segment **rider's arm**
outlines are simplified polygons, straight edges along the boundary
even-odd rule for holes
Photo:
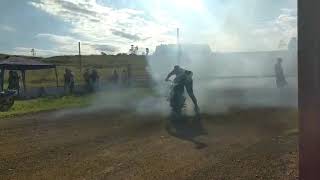
[[[170,72],[167,76],[165,80],[168,81],[171,76],[175,74],[174,70]]]

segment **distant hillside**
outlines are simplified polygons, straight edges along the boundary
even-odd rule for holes
[[[82,55],[81,58],[82,64],[84,67],[88,66],[93,67],[97,67],[97,68],[101,67],[110,66],[118,66],[127,65],[146,66],[147,62],[145,56],[131,55]],[[46,62],[55,64],[59,66],[77,66],[81,63],[80,62],[79,56],[69,55],[71,56],[55,56],[47,58],[36,57],[28,56],[12,55],[4,54],[0,54],[0,61],[6,59],[10,57],[22,57],[26,58],[42,60]]]
[[[128,55],[84,55],[86,56],[81,56],[82,65],[85,67],[86,66],[102,67],[109,66],[118,66],[131,64],[130,65],[142,66],[146,66],[147,64],[146,57],[144,56]],[[79,56],[53,56],[55,57],[45,58],[44,61],[52,63],[59,65],[78,65],[80,64],[80,60]]]

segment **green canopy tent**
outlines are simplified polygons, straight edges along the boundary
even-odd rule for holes
[[[55,69],[56,83],[58,88],[58,76],[57,72],[56,65],[51,64],[47,63],[44,63],[38,60],[31,59],[20,57],[10,57],[6,59],[1,61],[0,62],[0,71],[1,69],[0,76],[0,91],[3,91],[4,87],[4,78],[5,70],[16,70],[21,71],[22,75],[22,78],[24,91],[25,93],[27,89],[26,86],[25,72],[28,70],[32,70],[51,69]]]

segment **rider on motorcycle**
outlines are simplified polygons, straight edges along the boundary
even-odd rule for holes
[[[191,99],[194,105],[194,109],[197,114],[199,113],[199,108],[197,102],[197,100],[193,92],[193,81],[192,77],[193,73],[191,71],[187,70],[184,69],[177,65],[176,65],[172,71],[168,74],[165,80],[168,81],[171,76],[175,75],[174,83],[180,83],[184,84],[185,87],[189,96]]]

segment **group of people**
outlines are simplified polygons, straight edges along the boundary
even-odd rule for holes
[[[110,80],[114,85],[118,85],[120,83],[125,86],[127,86],[129,82],[129,76],[128,72],[124,69],[122,71],[120,75],[116,69],[113,72],[111,77]]]
[[[97,89],[99,86],[99,77],[98,73],[96,69],[91,70],[91,73],[89,69],[86,69],[86,70],[83,75],[83,76],[85,83],[85,87],[87,91],[91,92],[97,90]],[[75,82],[75,78],[74,74],[70,69],[66,68],[65,70],[64,77],[64,88],[65,92],[69,93],[73,93],[74,92]]]
[[[95,69],[89,70],[91,69],[86,69],[86,70],[83,75],[83,77],[85,84],[85,88],[87,92],[93,92],[97,90],[98,90],[100,82],[100,77],[98,71]],[[125,86],[129,85],[129,75],[127,70],[123,69],[120,75],[116,69],[114,70],[113,70],[112,74],[109,80],[112,84],[117,85],[121,84],[121,85]],[[74,91],[75,82],[75,78],[74,74],[70,69],[66,68],[65,70],[64,77],[64,86],[65,92],[69,93],[73,93]]]

